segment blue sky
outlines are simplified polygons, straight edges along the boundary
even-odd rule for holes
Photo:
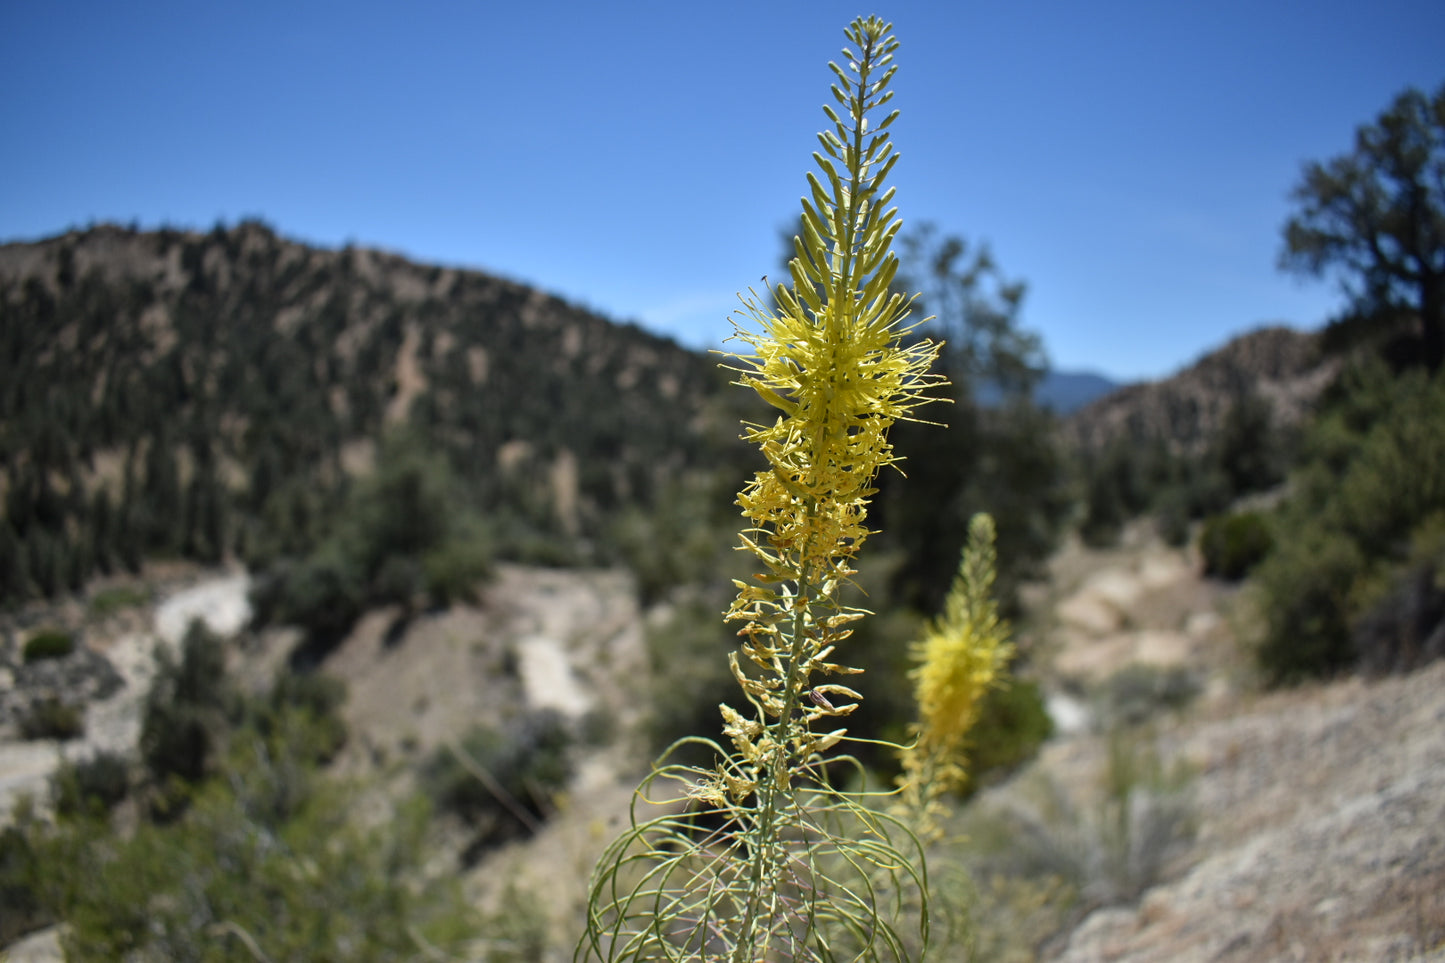
[[[1401,89],[1445,83],[1445,5],[1436,0],[995,3],[885,2],[871,9],[834,3],[342,3],[47,3],[10,0],[0,11],[0,239],[32,239],[102,220],[199,228],[259,215],[287,236],[329,246],[352,242],[528,281],[621,320],[634,320],[697,347],[725,338],[736,292],[777,269],[780,228],[795,216],[845,23],[862,12],[892,19],[899,41],[896,200],[905,223],[933,220],[943,231],[989,242],[1005,274],[1030,282],[1022,321],[1041,333],[1054,364],[1128,379],[1164,376],[1238,333],[1274,321],[1315,328],[1342,304],[1337,287],[1277,272],[1280,230],[1302,163],[1348,150],[1356,125],[1372,120]]]

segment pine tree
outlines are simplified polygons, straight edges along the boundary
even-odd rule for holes
[[[105,487],[98,488],[92,498],[89,519],[89,525],[91,552],[95,567],[102,573],[110,574],[115,566],[117,517],[108,492]]]
[[[0,606],[16,604],[25,600],[30,595],[30,580],[28,559],[20,541],[7,521],[0,518]]]

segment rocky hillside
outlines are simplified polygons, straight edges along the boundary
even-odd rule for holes
[[[1142,523],[1111,550],[1088,549],[1073,540],[1051,561],[1048,581],[1030,588],[1023,643],[1050,691],[1058,732],[1031,766],[958,808],[958,835],[931,858],[930,869],[946,880],[994,843],[975,921],[989,960],[1104,961],[1445,960],[1445,665],[1390,679],[1353,678],[1269,693],[1257,691],[1242,657],[1252,626],[1248,592],[1202,577],[1193,552],[1166,545]],[[505,566],[476,605],[461,605],[413,619],[393,638],[393,611],[373,610],[320,667],[349,686],[344,713],[351,736],[334,766],[369,789],[364,797],[381,807],[411,780],[417,763],[449,745],[469,727],[533,710],[552,710],[598,738],[579,741],[577,766],[539,832],[490,850],[474,866],[456,866],[468,833],[455,825],[439,864],[460,875],[469,898],[482,907],[519,897],[547,937],[535,960],[570,960],[591,862],[622,821],[648,757],[634,737],[646,714],[650,669],[634,584],[621,572],[544,570]],[[21,742],[0,723],[0,823],[16,792],[43,793],[58,759],[133,745],[153,645],[174,646],[186,619],[200,615],[229,635],[244,615],[244,582],[231,574],[197,572],[155,582],[156,604],[97,621],[73,603],[45,615],[51,621],[83,630],[87,648],[69,661],[109,663],[124,681],[89,700],[83,741]],[[295,637],[275,630],[230,644],[231,665],[243,680],[264,677]],[[1123,824],[1110,820],[1104,797],[1119,768],[1111,759],[1119,732],[1127,733],[1137,768]],[[59,930],[48,929],[11,948],[14,960],[58,961]],[[1144,774],[1155,757],[1183,779],[1166,787]],[[40,693],[47,682],[13,675],[23,695]]]
[[[997,840],[1003,851],[983,864],[1018,881],[1052,880],[1050,907],[1019,919],[1019,899],[988,905],[1001,916],[983,920],[985,934],[1014,927],[996,940],[993,958],[1084,963],[1099,961],[1445,961],[1445,666],[1437,663],[1412,675],[1341,679],[1263,693],[1248,665],[1258,617],[1252,589],[1202,577],[1194,551],[1166,546],[1148,524],[1135,523],[1116,548],[1096,550],[1071,542],[1052,559],[1049,580],[1030,588],[1027,642],[1055,694],[1055,713],[1073,726],[1048,744],[1030,769],[986,792],[961,817],[962,831],[981,844],[991,839],[989,814],[1013,829]]]
[[[1197,454],[1219,430],[1232,407],[1241,399],[1253,396],[1270,404],[1278,426],[1300,423],[1333,375],[1337,367],[1321,355],[1318,335],[1272,326],[1239,337],[1167,379],[1127,386],[1096,400],[1071,415],[1064,424],[1066,436],[1074,445],[1098,451],[1118,439],[1134,441],[1165,439],[1177,453]]]

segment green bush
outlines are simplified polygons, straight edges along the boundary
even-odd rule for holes
[[[1205,449],[1193,455],[1174,452],[1164,438],[1118,437],[1101,449],[1085,453],[1079,467],[1084,482],[1080,534],[1091,547],[1114,546],[1126,521],[1152,511],[1161,534],[1170,545],[1181,546],[1187,541],[1190,521],[1223,512],[1239,496],[1268,489],[1282,480],[1283,470],[1295,441],[1276,427],[1269,402],[1249,394],[1237,397]]]
[[[326,546],[302,561],[281,565],[258,586],[258,592],[253,597],[261,621],[298,626],[306,632],[309,639],[323,650],[328,650],[341,640],[363,611],[367,598],[366,577],[352,558],[336,547]]]
[[[1392,409],[1362,439],[1329,502],[1331,520],[1352,537],[1372,558],[1401,554],[1420,524],[1445,508],[1445,416],[1445,375],[1426,382],[1423,377],[1403,378],[1395,386]]]
[[[24,645],[22,656],[24,662],[28,664],[47,659],[58,659],[66,657],[73,653],[76,647],[76,642],[73,634],[57,628],[43,628],[35,633]]]
[[[103,756],[61,770],[54,783],[58,819],[41,822],[23,802],[9,827],[0,834],[0,945],[44,924],[66,923],[61,939],[67,959],[251,962],[257,959],[382,961],[416,957],[521,961],[537,955],[494,953],[480,939],[482,923],[450,880],[433,884],[421,869],[431,810],[422,798],[403,800],[383,827],[365,830],[355,823],[354,787],[330,779],[318,769],[316,748],[335,741],[328,725],[343,695],[338,684],[321,677],[283,674],[265,697],[253,697],[213,753],[219,777],[204,777],[175,791],[183,805],[117,833],[102,816],[127,788],[127,765],[117,756]],[[151,702],[211,700],[221,707],[233,701],[219,669],[214,639],[194,628],[183,645],[182,658],[163,665]],[[513,917],[490,928],[535,946],[539,912],[514,893],[506,903]]]
[[[677,586],[704,583],[727,564],[718,556],[729,547],[727,533],[735,523],[731,512],[719,512],[717,506],[730,506],[730,500],[717,490],[724,475],[720,472],[710,477],[689,477],[664,485],[652,505],[628,505],[617,513],[607,534],[618,555],[635,577],[643,604],[649,605],[661,600]]]
[[[41,923],[57,917],[67,924],[61,939],[67,959],[251,963],[258,959],[380,961],[414,958],[487,959],[478,940],[481,922],[449,881],[428,884],[420,868],[430,813],[423,800],[406,800],[383,826],[367,830],[354,825],[351,789],[288,756],[287,747],[299,735],[294,728],[262,741],[252,729],[234,739],[223,778],[208,779],[192,789],[191,804],[167,824],[141,822],[131,833],[114,833],[95,819],[61,820],[55,827],[31,826],[19,837],[14,872],[0,867],[0,887],[12,876],[26,883],[26,856],[30,856],[29,882]],[[0,837],[0,863],[7,842]]]
[[[445,541],[455,521],[458,483],[445,458],[427,450],[415,439],[397,436],[384,440],[375,473],[360,480],[348,495],[341,517],[343,525],[338,537],[363,569],[374,573],[385,560],[395,557],[418,557]]]
[[[244,711],[249,721],[261,735],[270,738],[278,733],[289,732],[288,750],[311,765],[330,762],[346,742],[347,731],[339,710],[346,700],[345,684],[340,680],[317,672],[284,668],[277,676],[269,692],[262,698],[249,700]]]
[[[397,604],[410,613],[423,590],[424,575],[421,563],[412,557],[393,556],[383,560],[371,580],[365,603],[372,605]]]
[[[1042,743],[1052,734],[1053,724],[1037,684],[1033,680],[1013,678],[1006,685],[990,689],[982,703],[978,720],[969,731],[968,765],[970,791],[1014,770],[1034,756]]]
[[[465,509],[457,480],[445,458],[424,449],[415,439],[397,437],[384,443],[376,473],[355,483],[346,494],[329,534],[304,557],[275,560],[253,588],[252,601],[257,624],[290,624],[305,630],[308,643],[297,653],[300,662],[319,660],[343,639],[368,606],[399,604],[409,612],[420,602],[445,605],[457,600],[474,600],[477,585],[490,574],[496,550],[492,532],[475,512]]]
[[[58,813],[63,816],[75,816],[108,812],[128,795],[130,787],[130,766],[124,756],[116,753],[101,752],[81,762],[64,764],[51,781],[52,800]]]
[[[158,653],[158,670],[144,704],[140,745],[141,757],[156,783],[164,785],[173,776],[187,783],[197,783],[209,772],[239,704],[226,676],[224,653],[219,639],[198,620],[192,622],[183,640],[179,663],[162,648]]]
[[[332,676],[314,672],[300,672],[287,668],[278,674],[265,700],[265,704],[274,708],[290,707],[307,713],[311,719],[340,721],[339,710],[346,700],[346,687],[343,681]]]
[[[1365,671],[1374,674],[1409,671],[1437,658],[1445,657],[1445,551],[1440,551],[1435,559],[1428,559],[1396,573],[1375,602],[1362,604],[1361,614],[1352,622],[1352,635],[1360,667]]]
[[[101,619],[106,618],[120,611],[145,605],[150,601],[150,594],[139,587],[129,586],[117,586],[98,591],[89,603],[89,613],[94,618]]]
[[[485,847],[535,830],[548,814],[554,798],[564,789],[572,774],[571,746],[573,738],[561,716],[550,709],[520,714],[499,728],[475,726],[455,747],[444,747],[435,753],[426,768],[423,781],[438,805],[465,818],[478,830],[478,844]]]
[[[57,917],[56,910],[48,896],[45,882],[48,877],[45,847],[39,838],[39,825],[34,816],[30,800],[23,800],[13,817],[14,822],[0,830],[0,908],[0,946],[4,946],[29,932],[54,923]]]
[[[464,516],[454,528],[447,539],[424,555],[421,560],[424,589],[433,602],[443,605],[456,601],[476,602],[476,588],[492,574],[495,553],[490,534],[477,516]]]
[[[1263,600],[1266,635],[1255,655],[1268,683],[1276,685],[1314,676],[1330,676],[1354,665],[1355,655],[1349,628],[1351,588],[1367,569],[1367,559],[1351,540],[1335,532],[1305,530],[1283,544],[1258,568],[1257,577]]]
[[[1093,694],[1096,715],[1107,728],[1139,725],[1163,710],[1176,710],[1184,707],[1196,697],[1200,690],[1199,680],[1191,670],[1184,666],[1166,667],[1142,663],[1130,663],[1107,678]]]
[[[1172,484],[1182,492],[1183,488],[1177,477],[1183,469],[1183,461],[1170,453],[1162,440],[1145,441],[1137,438],[1118,437],[1100,450],[1086,453],[1079,466],[1083,481],[1083,516],[1080,522],[1080,535],[1089,546],[1108,547],[1116,544],[1125,523],[1148,510],[1159,493]],[[1187,503],[1190,496],[1180,495]]]
[[[84,715],[82,709],[65,702],[54,696],[49,696],[34,702],[19,720],[19,727],[22,738],[28,740],[54,739],[67,740],[78,738],[84,734]]]
[[[1206,520],[1199,536],[1199,547],[1204,560],[1205,574],[1232,581],[1241,580],[1268,555],[1273,545],[1273,539],[1267,519],[1259,512],[1241,512],[1212,516]]]
[[[1274,684],[1338,672],[1355,666],[1361,652],[1360,627],[1392,592],[1400,592],[1412,571],[1429,562],[1429,532],[1445,511],[1445,378],[1414,371],[1395,376],[1379,363],[1366,363],[1346,371],[1335,387],[1330,405],[1304,438],[1304,462],[1291,479],[1294,493],[1275,518],[1276,547],[1255,571],[1267,630],[1256,656],[1266,678]]]
[[[1236,398],[1211,444],[1205,460],[1221,475],[1229,499],[1253,492],[1266,490],[1283,480],[1290,440],[1276,428],[1272,405],[1268,400],[1251,392]]]

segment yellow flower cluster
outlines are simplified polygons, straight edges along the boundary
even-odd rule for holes
[[[1000,684],[1013,651],[1007,624],[1000,620],[991,592],[995,576],[994,522],[989,515],[981,513],[971,518],[967,543],[942,616],[928,625],[922,639],[914,645],[915,668],[911,671],[919,710],[915,744],[904,754],[904,800],[926,828],[938,797],[949,789],[961,785],[967,775],[961,761],[967,734],[978,719],[982,701],[989,688]]]
[[[754,549],[778,579],[799,579],[805,571],[828,576],[834,559],[854,555],[867,535],[863,522],[877,469],[895,461],[886,433],[891,425],[924,400],[924,388],[938,380],[927,375],[938,348],[926,340],[907,348],[900,344],[907,329],[898,324],[908,307],[900,294],[890,294],[868,305],[831,304],[823,317],[807,316],[781,287],[783,310],[778,314],[764,313],[752,299],[744,303],[762,323],[762,334],[740,331],[737,337],[751,345],[753,367],[740,380],[784,413],[771,425],[749,425],[746,438],[760,447],[771,467],[757,474],[737,500],[758,531],[767,533],[774,552]]]
[[[907,303],[899,294],[883,295],[870,304],[829,303],[823,316],[812,316],[780,286],[781,312],[766,314],[752,298],[744,303],[761,323],[762,333],[739,331],[737,337],[752,346],[751,367],[740,380],[783,412],[772,425],[749,425],[745,437],[759,446],[770,466],[754,475],[737,500],[751,524],[741,537],[744,546],[766,566],[753,584],[738,582],[739,595],[727,618],[746,621],[744,654],[779,681],[788,674],[776,660],[792,651],[794,628],[812,640],[802,670],[839,671],[845,667],[822,663],[819,651],[849,634],[844,626],[862,614],[836,605],[837,590],[854,573],[850,562],[867,537],[866,516],[877,470],[896,461],[887,433],[890,426],[926,400],[925,390],[940,380],[927,373],[939,348],[927,340],[903,347]],[[762,704],[775,716],[782,708],[777,696],[763,693]],[[819,604],[832,609],[826,614],[816,611]],[[743,682],[745,689],[764,683]]]

